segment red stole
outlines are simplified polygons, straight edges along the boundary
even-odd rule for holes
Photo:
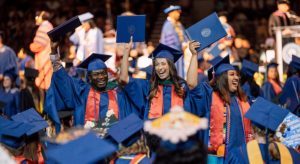
[[[224,102],[216,92],[213,92],[212,99],[211,109],[210,114],[210,149],[214,151],[217,151],[219,147],[220,146],[225,143],[225,136],[223,132],[223,126],[225,122],[226,124],[226,119],[224,116],[224,110],[226,110],[224,106]],[[245,132],[244,132],[246,139],[247,142],[251,140],[252,138],[252,133],[251,124],[250,120],[244,117],[242,119],[244,124],[244,128]],[[243,117],[250,107],[250,105],[246,102],[240,101],[238,98],[238,103],[241,108],[242,114]],[[230,113],[227,113],[227,117],[230,117]],[[227,133],[229,134],[229,129],[227,129]],[[228,124],[227,127],[229,127]]]
[[[158,85],[158,89],[156,94],[153,98],[150,105],[150,108],[148,116],[149,119],[157,118],[162,116],[163,114],[163,85]],[[176,94],[174,85],[172,85],[171,100],[171,107],[176,106],[183,106],[183,99]]]
[[[275,81],[271,79],[267,80],[270,82],[274,90],[276,95],[279,95],[277,94],[281,93],[282,89],[280,85]]]
[[[100,95],[101,93],[97,91],[92,88],[90,88],[86,104],[85,121],[95,121],[99,120],[99,113]],[[107,91],[109,99],[109,103],[108,110],[113,110],[113,111],[115,115],[117,119],[118,117],[118,106],[116,98],[117,95],[115,90],[109,90]]]

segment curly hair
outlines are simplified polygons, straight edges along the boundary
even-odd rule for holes
[[[169,66],[170,70],[170,79],[172,82],[175,88],[175,91],[178,96],[182,98],[184,98],[184,90],[179,82],[183,80],[182,78],[178,76],[177,71],[175,66],[171,61],[167,59],[167,62]],[[152,71],[152,75],[150,81],[151,82],[149,98],[150,102],[155,96],[158,90],[158,83],[159,79],[160,79],[156,73],[155,68]],[[153,59],[153,66],[155,61]]]

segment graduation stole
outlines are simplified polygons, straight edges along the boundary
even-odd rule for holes
[[[248,159],[250,164],[264,164],[264,163],[261,152],[259,146],[259,142],[258,144],[257,140],[253,140],[247,143],[247,151]],[[278,142],[275,142],[275,144],[276,144],[280,154],[280,163],[285,164],[293,164],[293,160],[291,155],[288,149],[282,144]]]
[[[98,121],[99,119],[99,113],[101,109],[99,109],[100,107],[100,96],[101,92],[97,91],[91,87],[89,92],[86,105],[85,120],[86,121]],[[113,110],[115,117],[118,118],[118,106],[116,98],[117,95],[116,90],[113,89],[111,90],[104,91],[107,92],[109,100],[108,110]]]
[[[269,78],[268,83],[269,81],[272,86],[276,95],[277,95],[282,92],[282,88],[281,87],[278,83],[271,79],[270,80]]]
[[[226,109],[224,108],[229,108],[228,106],[226,107],[225,106],[224,102],[218,94],[217,92],[213,92],[212,96],[212,100],[210,114],[210,137],[209,144],[210,142],[209,149],[210,149],[214,151],[218,151],[219,147],[223,145],[226,144],[225,139],[229,142],[230,124],[230,110],[226,111]],[[247,142],[252,139],[252,133],[251,124],[250,120],[244,117],[244,115],[248,110],[251,106],[247,103],[249,102],[244,102],[237,99],[238,104],[239,104],[244,129],[244,134]],[[220,155],[225,154],[225,150],[220,151],[222,150],[219,150],[221,154]],[[224,132],[224,124],[226,124],[226,132]],[[226,116],[224,116],[225,111],[226,112]],[[223,150],[225,148],[224,145]]]
[[[164,96],[163,89],[164,85],[158,85],[158,89],[155,96],[152,99],[150,106],[150,108],[148,116],[149,119],[157,118],[162,116],[163,114],[163,107],[164,103],[163,100],[163,94]],[[183,98],[180,97],[176,94],[174,85],[170,85],[172,86],[171,97],[171,107],[178,105],[179,106],[183,106]]]

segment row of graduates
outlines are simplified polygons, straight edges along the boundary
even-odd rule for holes
[[[130,114],[134,113],[143,119],[156,119],[169,112],[170,108],[177,105],[183,106],[185,110],[199,116],[208,118],[209,122],[210,128],[201,134],[201,138],[211,154],[216,154],[223,156],[235,148],[244,145],[252,139],[252,130],[250,120],[244,117],[250,106],[247,97],[243,92],[240,86],[239,74],[233,66],[229,64],[228,58],[219,58],[219,61],[215,61],[213,69],[214,73],[214,77],[210,85],[207,83],[198,83],[197,78],[197,53],[196,49],[201,44],[190,40],[189,45],[190,50],[193,54],[188,72],[187,82],[178,77],[173,63],[183,54],[181,52],[164,45],[160,44],[152,54],[153,62],[153,68],[150,80],[134,79],[128,76],[128,55],[132,42],[126,45],[126,49],[123,56],[119,84],[108,79],[105,62],[110,56],[93,54],[78,66],[87,69],[88,73],[88,83],[69,77],[62,67],[60,63],[58,55],[52,58],[54,71],[51,86],[47,93],[47,97],[45,107],[45,111],[56,124],[61,123],[56,111],[69,109],[74,111],[74,124],[79,125],[93,127],[107,116],[108,112],[113,113],[116,118],[121,120]],[[299,61],[296,57],[293,64],[299,67]],[[56,47],[51,51],[55,54]]]

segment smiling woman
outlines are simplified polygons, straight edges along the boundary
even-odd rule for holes
[[[196,48],[200,47],[200,43],[195,41],[189,41],[189,48],[192,54],[190,65],[187,75],[187,81],[179,77],[174,63],[182,56],[182,52],[172,48],[163,44],[159,44],[150,56],[153,60],[154,69],[152,71],[151,79],[147,80],[133,79],[128,76],[128,57],[132,42],[127,44],[126,51],[123,56],[121,68],[120,79],[121,83],[127,83],[131,81],[135,81],[137,85],[136,89],[132,92],[142,97],[139,97],[139,103],[140,117],[147,119],[153,119],[158,118],[169,112],[171,107],[176,106],[184,107],[185,110],[192,112],[202,108],[206,97],[211,90],[207,83],[197,83],[197,53]]]

